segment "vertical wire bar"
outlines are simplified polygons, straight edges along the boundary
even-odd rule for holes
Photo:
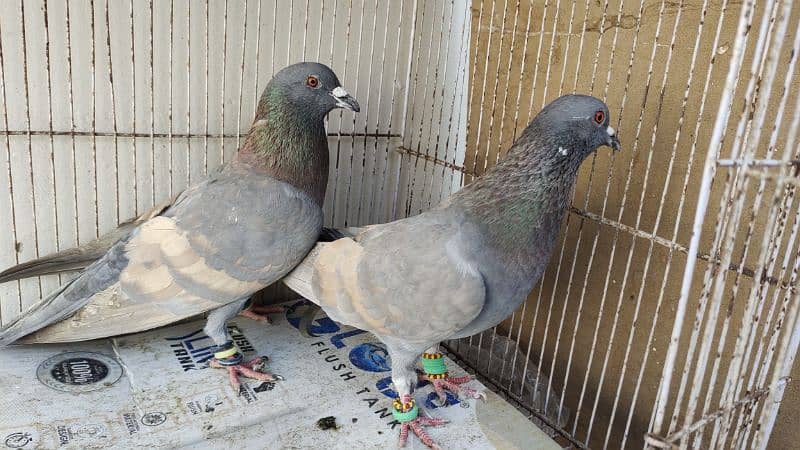
[[[382,91],[384,80],[386,65],[387,42],[389,33],[389,18],[390,14],[386,13],[383,27],[384,33],[381,49],[381,58],[377,91],[377,103],[376,107],[377,115],[375,126],[375,134],[377,135],[380,131],[381,108],[383,93]],[[374,223],[375,211],[373,208],[375,205],[375,194],[377,178],[378,150],[378,146],[379,138],[375,137],[373,151],[373,162],[372,181],[373,191],[371,194],[367,209],[368,213],[367,223]],[[381,190],[385,182],[386,168],[388,164],[389,147],[391,138],[388,136],[386,146],[384,172],[381,178]],[[364,133],[368,135],[369,127],[369,123],[365,121]],[[378,11],[379,7],[379,0],[375,0],[375,10]],[[377,20],[376,16],[373,28],[373,36],[376,29]],[[370,66],[370,83],[372,78],[371,65]],[[387,135],[391,135],[391,129],[387,129]],[[399,46],[395,48],[399,53]],[[365,150],[366,148],[366,135],[365,137]],[[371,47],[371,54],[374,52]],[[370,59],[372,62],[372,55]]]
[[[256,39],[255,62],[255,75],[253,81],[253,94],[255,97],[252,115],[254,121],[255,119],[255,115],[259,105],[260,97],[259,87],[260,81],[260,76],[261,56],[260,52],[261,36],[261,26],[262,12],[261,8],[262,2],[261,0],[257,0],[256,25]],[[319,60],[319,53],[317,56],[317,60]],[[324,9],[324,0],[322,3]],[[320,31],[320,37],[321,35],[321,29]]]
[[[289,0],[289,9],[288,14],[289,18],[288,23],[289,21],[289,29],[287,37],[287,65],[291,64],[291,39],[293,31],[293,10],[294,0]],[[349,37],[349,32],[348,35]]]
[[[106,40],[108,64],[108,78],[110,95],[112,122],[112,131],[114,135],[114,167],[115,189],[116,199],[115,206],[117,223],[121,222],[119,206],[120,202],[119,156],[118,141],[117,133],[118,131],[116,116],[116,107],[113,77],[113,66],[111,49],[109,7],[109,0],[105,0]]]
[[[489,166],[491,143],[494,132],[494,124],[497,111],[497,103],[499,83],[502,66],[502,55],[504,47],[509,4],[508,0],[504,0],[504,3],[497,58],[497,65],[494,77],[494,84],[492,90],[492,97],[491,106],[489,110],[489,121],[485,147],[484,172]],[[494,162],[495,164],[499,157],[499,152]],[[475,143],[480,147],[480,140]],[[514,26],[514,31],[516,30],[516,20]],[[512,31],[512,42],[514,34]],[[493,329],[496,331],[496,327]]]
[[[75,132],[74,109],[73,83],[72,60],[71,31],[70,24],[70,13],[69,4],[65,2],[65,28],[67,55],[68,89],[69,117],[70,131]],[[76,244],[80,245],[80,225],[78,213],[78,206],[77,181],[73,186],[73,199],[75,207],[74,222],[75,230]],[[72,133],[70,137],[71,145],[71,156],[73,164],[73,181],[77,180],[76,148],[75,143],[75,137]],[[4,84],[4,80],[0,77],[0,84]],[[0,54],[3,52],[0,47]],[[14,234],[16,237],[16,232],[14,229]],[[5,90],[3,94],[5,99]],[[8,128],[6,122],[6,130]]]
[[[319,31],[317,43],[317,51],[316,60],[320,62],[322,40],[323,28],[323,24],[325,16],[325,6],[326,0],[321,0],[321,7],[319,27]],[[388,14],[387,16],[387,23],[388,21]],[[260,6],[260,1],[259,4]],[[376,9],[377,11],[377,6]]]
[[[719,112],[712,134],[701,181],[687,260],[681,287],[681,292],[676,310],[673,328],[657,395],[654,419],[649,431],[653,434],[660,435],[668,402],[672,376],[675,369],[679,342],[685,318],[698,252],[703,223],[710,198],[710,190],[716,166],[714,162],[722,144],[722,140],[730,113],[728,105],[732,100],[733,94],[744,54],[744,38],[748,29],[748,18],[753,6],[753,0],[747,0],[742,8],[732,52],[731,62],[720,102]]]
[[[301,60],[304,61],[306,60],[306,46],[308,31],[309,30],[308,26],[309,22],[308,23],[309,15],[309,5],[310,1],[306,0],[305,11],[305,17],[304,28],[302,48],[302,53]],[[362,13],[363,15],[363,8]]]
[[[418,0],[414,0],[412,18],[412,29],[409,38],[409,51],[407,65],[406,69],[405,92],[403,99],[402,116],[400,124],[400,135],[404,142],[408,113],[408,108],[409,104],[412,99],[408,89],[411,84],[411,75],[412,69],[417,70],[413,63],[413,57],[414,45],[416,38],[417,29],[419,22],[424,22],[423,18],[418,18],[419,4]],[[403,162],[402,156],[401,160],[396,169],[394,195],[392,206],[391,220],[396,220],[398,217],[398,211],[400,188],[400,180],[402,172]]]
[[[572,6],[570,13],[570,17],[568,25],[566,45],[563,53],[565,56],[569,54],[572,36],[574,31],[573,30],[575,20],[575,12],[577,1],[571,1]],[[559,82],[558,96],[562,95],[568,63],[565,60],[563,65]],[[625,0],[621,0],[621,4],[618,6],[620,11]],[[580,65],[580,60],[578,57],[576,65]],[[609,76],[611,72],[609,68]],[[588,13],[588,6],[586,11]]]
[[[439,36],[435,61],[431,99],[431,117],[428,123],[427,144],[424,150],[424,155],[438,158],[438,139],[441,132],[441,117],[444,107],[444,87],[439,88],[439,72],[442,44],[444,40],[444,25],[446,17],[446,2],[442,2]],[[428,158],[423,158],[422,165],[422,181],[419,196],[419,208],[418,212],[422,212],[425,204],[423,197],[427,186]],[[440,119],[435,123],[439,124],[436,131],[437,139],[436,145],[432,147],[434,117],[437,104],[436,97],[437,90],[439,90],[441,99],[440,106]],[[417,143],[417,153],[423,153],[422,144],[425,121],[425,109],[423,104]],[[445,73],[449,59],[450,43],[452,33],[452,17],[448,26],[447,40],[445,47]],[[435,164],[431,163],[431,179],[428,206],[433,192],[433,182],[435,178]],[[413,187],[416,183],[417,171],[415,170],[412,175],[412,187],[409,191],[413,196],[414,192]],[[426,77],[426,87],[431,84],[430,79]],[[415,167],[418,163],[420,158],[418,155],[415,159]],[[429,98],[426,91],[422,98]],[[433,26],[430,32],[433,36]],[[411,206],[411,200],[409,200],[409,209]],[[428,68],[431,64],[429,57]]]
[[[37,205],[35,192],[36,192],[33,180],[34,175],[33,164],[33,155],[31,133],[31,123],[28,72],[27,45],[24,0],[20,0],[20,7],[22,52],[23,58],[23,72],[25,103],[26,127],[27,145],[29,168],[31,176],[30,188],[32,193],[30,193],[32,204],[32,220],[33,224],[35,255],[39,258],[39,236],[37,224],[38,210],[39,205]],[[37,279],[37,283],[39,296],[42,297],[42,288],[41,279]]]
[[[480,96],[480,106],[478,116],[478,121],[476,126],[475,153],[471,170],[473,174],[477,174],[478,162],[478,157],[480,154],[480,148],[481,136],[483,125],[484,108],[481,106],[485,103],[486,95],[486,84],[488,77],[489,56],[492,48],[492,44],[493,30],[496,0],[492,0],[492,5],[491,10],[489,27],[487,32],[488,36],[486,48],[486,57],[484,63],[484,71]],[[472,89],[474,89],[476,79],[473,74],[472,85]],[[481,14],[482,12],[484,2],[481,2]],[[484,160],[488,159],[488,155],[485,155]],[[479,21],[479,34],[481,24]],[[473,99],[472,94],[469,98]],[[472,338],[470,338],[470,343],[472,342]],[[477,51],[476,53],[476,61],[477,59]]]
[[[457,70],[459,72],[458,79],[459,87],[458,114],[455,122],[457,126],[453,144],[453,155],[451,161],[454,167],[450,167],[450,181],[448,189],[448,196],[452,194],[456,185],[456,172],[458,172],[459,180],[457,191],[463,185],[464,179],[464,171],[455,169],[456,162],[462,166],[466,166],[467,144],[468,138],[467,134],[468,122],[462,115],[466,110],[466,105],[465,100],[469,102],[467,82],[469,82],[469,74],[468,69],[471,46],[471,26],[472,12],[471,8],[466,7],[462,30],[460,52],[458,57],[460,58]],[[448,125],[448,137],[446,142],[446,146],[450,146],[450,139],[452,128],[453,110],[456,106],[455,98],[453,98],[450,121]],[[457,161],[461,139],[462,123],[465,134],[463,137],[464,141],[464,150],[462,161]],[[460,350],[462,340],[458,340],[457,344]]]
[[[389,165],[391,138],[387,139],[387,145],[385,153],[386,162],[381,179],[383,180],[379,195],[379,200],[377,209],[382,215],[385,192],[385,186],[388,181],[386,177]],[[387,124],[387,134],[393,134],[392,129],[394,114],[396,95],[396,89],[392,88],[390,106]],[[395,61],[392,80],[397,80],[398,70],[400,62],[400,37],[402,33],[398,32],[395,44],[398,55]],[[399,172],[401,164],[398,164],[397,173],[395,177],[396,181],[395,188],[395,201],[393,205],[392,218],[395,213],[397,194],[397,189],[399,186]],[[403,28],[403,21],[405,4],[405,0],[401,0],[400,5],[400,19],[398,27],[401,31]],[[415,25],[416,19],[416,8],[413,12],[411,38],[412,43],[416,27]],[[405,85],[407,92],[408,80]],[[409,53],[413,47],[409,46]],[[407,72],[410,72],[410,68]]]
[[[49,149],[49,158],[51,175],[53,180],[53,189],[54,195],[53,207],[55,234],[56,251],[60,250],[59,225],[58,203],[59,198],[56,180],[56,174],[54,157],[53,120],[52,97],[51,66],[50,55],[50,33],[49,29],[47,0],[43,0],[43,23],[45,34],[45,53],[46,75],[48,106]],[[60,282],[62,277],[59,273],[58,277]]]
[[[452,194],[455,183],[455,177],[458,152],[461,135],[462,113],[465,107],[465,99],[467,99],[467,84],[470,45],[471,27],[471,8],[464,8],[465,14],[463,18],[460,43],[461,42],[460,50],[458,55],[459,61],[457,65],[457,72],[458,74],[457,83],[459,95],[458,114],[455,122],[457,127],[454,138],[452,159],[449,160],[453,166],[449,168],[450,172],[450,181],[448,189],[448,196]],[[447,138],[444,146],[449,149],[455,108],[456,108],[456,95],[454,94],[450,109],[451,113],[448,122]],[[458,171],[461,178],[461,184],[463,184],[463,171]],[[464,165],[463,160],[458,165]],[[457,342],[460,346],[461,339]],[[449,150],[445,153],[449,156]],[[466,124],[464,124],[464,128],[466,131]],[[466,147],[464,154],[466,157]],[[466,135],[464,139],[466,143]]]
[[[583,50],[586,34],[586,27],[584,26],[581,30],[581,38],[579,41],[579,47],[576,62],[577,60],[573,83],[573,93],[577,92],[577,88],[582,61]],[[588,17],[589,11],[590,0],[585,0],[583,22],[584,24],[588,23],[589,15]],[[638,20],[636,30],[634,34],[634,41],[633,50],[635,51],[638,38],[638,34],[640,27]],[[600,30],[603,30],[606,18],[605,9],[604,12],[601,16],[600,21]],[[622,12],[624,5],[624,0],[620,0],[619,11]],[[599,39],[602,39],[603,35],[601,31]],[[624,98],[627,92],[627,88],[623,94]],[[615,33],[618,28],[615,26]]]
[[[191,112],[191,84],[191,39],[191,0],[187,4],[187,16],[186,31],[187,35],[186,42],[187,64],[187,83],[186,90],[187,102],[186,106],[187,110],[186,117],[186,131],[187,135],[186,139],[187,153],[186,157],[187,177],[187,186],[192,186],[192,167],[191,163],[192,143],[191,137],[192,133]]]
[[[275,66],[277,46],[276,42],[277,24],[277,14],[279,9],[279,0],[275,0],[275,5],[273,9],[272,39],[271,56],[271,76],[274,76],[275,72]],[[331,55],[332,53],[333,43],[333,39],[331,39]],[[334,11],[334,24],[335,22],[335,9]]]
[[[149,53],[150,61],[150,132],[151,154],[150,162],[151,166],[152,200],[152,205],[156,204],[155,149],[155,97],[154,93],[155,89],[154,79],[154,44],[153,40],[154,30],[154,15],[153,0],[149,1],[150,14]],[[206,127],[206,136],[208,136],[208,130]],[[208,73],[208,67],[206,67],[206,73]],[[93,135],[93,141],[95,139]],[[94,130],[94,122],[93,127]]]
[[[348,8],[345,40],[346,44],[345,49],[344,62],[343,79],[347,79],[347,71],[349,51],[349,41],[351,29],[352,13],[352,4],[353,0],[348,0]],[[340,159],[341,155],[341,148],[342,124],[343,114],[340,110],[337,131],[337,135],[335,172],[339,176]],[[334,183],[334,189],[332,197],[333,201],[333,204],[331,208],[332,223],[336,226],[336,213],[337,191],[338,183]],[[333,57],[333,44],[334,40],[332,37],[331,42],[331,57]],[[335,21],[332,29],[332,33],[335,33]],[[343,223],[346,223],[346,217]]]
[[[351,225],[349,221],[351,189],[353,184],[354,158],[356,150],[355,145],[356,138],[354,136],[351,141],[350,150],[350,155],[348,169],[349,182],[345,196],[345,205],[344,222],[345,226]],[[355,72],[356,74],[354,84],[357,88],[359,82],[362,41],[363,35],[364,9],[363,0],[362,1],[359,17],[356,59],[355,64],[356,67]],[[368,117],[370,92],[368,91],[367,96],[367,100],[364,105],[364,115]],[[352,113],[352,131],[355,132],[356,128],[357,115]],[[364,151],[364,158],[366,158],[366,145]],[[362,169],[362,184],[364,174]]]
[[[226,77],[227,72],[226,68],[227,58],[227,36],[228,14],[228,0],[224,0],[223,28],[222,53],[221,80],[220,103],[220,113],[219,117],[220,123],[220,138],[220,160],[223,164],[225,162],[224,151],[225,144],[224,139],[225,125],[224,121],[225,115],[225,99]]]
[[[448,71],[451,52],[452,30],[453,30],[452,24],[454,20],[454,0],[450,1],[450,20],[448,20],[448,27],[444,58],[444,70],[445,74],[441,83],[439,80],[439,65],[442,60],[437,50],[437,64],[434,79],[434,90],[431,107],[431,115],[426,152],[426,156],[433,149],[432,154],[434,158],[439,159],[440,140],[443,128],[444,111],[446,100],[445,95],[446,91],[445,87],[449,84],[447,78]],[[420,208],[430,209],[433,199],[434,185],[436,178],[436,164],[432,163],[430,179],[430,184],[427,183],[427,166],[428,160],[427,157],[424,163],[422,190],[421,195],[425,192],[427,186],[428,192],[428,201],[422,201],[422,195],[420,197]],[[440,93],[439,117],[436,121],[437,126],[435,144],[433,138],[433,128],[436,105],[435,98],[437,89]],[[446,22],[446,2],[442,3],[442,22]],[[445,148],[445,153],[441,159],[447,162],[448,150],[449,149]],[[444,167],[442,167],[442,178],[439,183],[444,182]],[[440,32],[440,40],[443,39],[443,26]],[[421,144],[421,138],[418,144],[418,149]],[[453,89],[457,88],[457,84],[455,84]],[[438,49],[441,50],[441,42]],[[443,188],[443,184],[439,187]]]
[[[361,217],[364,200],[365,191],[364,187],[367,176],[366,166],[368,142],[369,117],[368,110],[372,93],[372,79],[373,77],[372,68],[374,64],[375,48],[375,36],[377,29],[378,18],[377,13],[379,5],[377,0],[376,0],[375,5],[376,14],[373,18],[373,22],[370,42],[368,71],[367,80],[367,101],[365,107],[365,113],[364,130],[362,167],[364,167],[361,179],[359,191],[359,201],[356,216],[357,224],[361,226]],[[370,180],[371,186],[374,186],[375,178],[375,167],[377,163],[377,144],[378,138],[375,136],[375,151],[373,151],[373,168]],[[383,63],[385,60],[385,50],[386,36],[388,33],[388,24],[384,29],[383,49],[382,53],[381,70],[380,75],[383,76]],[[376,116],[380,117],[380,109],[381,91],[382,83],[379,82],[377,97]],[[356,130],[355,116],[354,114],[353,131]],[[366,7],[365,0],[362,6],[362,12]],[[370,200],[369,207],[371,207],[372,194]],[[386,19],[388,23],[388,13]]]
[[[668,254],[658,298],[642,361],[628,414],[622,444],[623,448],[627,439],[644,373],[649,356],[652,342],[663,300],[674,254],[674,249],[670,247]],[[672,154],[676,153],[681,134],[698,52],[709,1],[704,0],[700,15],[701,19],[696,33],[697,37],[691,60],[688,79],[684,91],[684,95],[681,108],[681,114],[672,147]],[[687,190],[696,150],[701,120],[696,120],[692,143],[687,160],[687,167],[683,182],[680,199],[676,215],[677,219],[671,240],[676,241],[682,220]],[[702,117],[704,112],[712,73],[716,60],[713,56],[718,46],[726,10],[728,6],[728,0],[725,0],[722,6],[711,50],[712,57],[706,72],[706,76],[703,86],[697,118]],[[663,192],[659,208],[663,207],[664,199]]]
[[[169,85],[168,90],[169,101],[168,112],[168,151],[169,197],[170,199],[174,195],[173,158],[173,51],[174,43],[173,39],[174,17],[174,2],[170,0],[170,15],[169,38],[168,65],[168,81]],[[109,47],[110,50],[110,42]]]
[[[553,25],[551,36],[550,48],[548,52],[547,64],[545,72],[545,79],[542,94],[543,98],[542,103],[542,108],[547,104],[547,96],[552,66],[552,58],[555,51],[555,43],[558,30],[558,21],[560,10],[560,0],[556,0],[556,6],[554,14]]]
[[[533,117],[533,112],[534,100],[538,78],[539,68],[539,62],[541,61],[542,51],[542,44],[544,40],[545,26],[548,16],[548,12],[549,0],[544,1],[541,24],[539,31],[539,39],[536,56],[535,63],[533,67],[533,79],[529,101],[529,106],[528,110],[527,123],[530,123]],[[605,18],[605,12],[601,15]],[[557,21],[557,17],[553,20]]]
[[[477,77],[476,79],[479,59],[476,46],[476,51],[472,66],[472,74],[470,78],[470,85],[468,99],[470,103],[474,98],[474,93]],[[478,43],[480,36],[482,22],[483,18],[484,6],[487,1],[480,1],[478,13],[476,37],[476,44]],[[479,145],[478,147],[479,138],[476,137],[473,162],[472,163],[472,173],[474,174],[477,163],[477,159],[479,154]],[[489,42],[486,47],[487,53],[484,63],[487,66],[491,40],[491,25],[487,32]],[[461,185],[464,186],[464,177],[462,171],[461,181]],[[479,108],[479,123],[482,108]],[[477,129],[480,130],[480,124]],[[481,100],[481,106],[483,101]]]
[[[414,132],[416,128],[417,122],[419,122],[419,129],[417,139],[419,143],[424,125],[424,106],[427,99],[431,61],[433,45],[426,45],[428,50],[427,59],[425,66],[425,81],[421,83],[418,78],[419,74],[418,70],[419,66],[420,56],[423,44],[423,37],[420,33],[419,48],[417,55],[413,93],[409,104],[411,108],[411,112],[408,121],[412,128],[408,140],[408,146],[413,146],[414,138]],[[409,179],[406,185],[405,216],[410,216],[412,213],[411,209],[414,196],[414,191],[419,162],[421,158],[417,156],[413,160],[413,164],[410,169]],[[416,117],[417,88],[421,84],[425,85],[422,95],[421,119]],[[432,41],[434,33],[434,24],[435,20],[431,18],[430,38]],[[422,16],[421,20],[424,25],[424,18],[427,7],[423,3]],[[437,44],[437,49],[441,47],[441,39]],[[442,22],[440,29],[443,29],[444,24]],[[434,2],[433,13],[435,13],[435,4]],[[417,145],[417,152],[421,149]]]
[[[5,137],[6,156],[7,174],[9,182],[9,194],[10,214],[12,225],[11,231],[14,242],[18,242],[17,233],[17,222],[16,209],[13,195],[14,177],[11,168],[11,158],[10,139],[8,133],[4,133]],[[8,117],[7,98],[5,74],[5,52],[4,54],[2,39],[0,39],[0,92],[2,92],[3,120],[4,129],[9,130]],[[20,314],[23,310],[22,295],[20,281],[16,281],[17,287],[17,304]],[[19,252],[14,253],[15,264],[19,264]],[[2,310],[0,310],[0,323],[6,323],[5,318],[2,317]],[[0,36],[2,36],[2,30],[0,27]]]
[[[130,12],[129,16],[130,22],[131,56],[131,98],[132,118],[131,131],[137,133],[136,120],[136,105],[137,101],[136,94],[135,50],[134,17],[134,5],[133,0],[130,0],[129,4]],[[132,145],[133,187],[133,192],[134,214],[138,216],[139,212],[138,191],[138,174],[136,138],[132,138]],[[74,146],[74,138],[73,143]]]
[[[243,15],[243,33],[241,57],[240,77],[238,103],[239,101],[236,122],[236,146],[237,152],[240,147],[240,141],[242,132],[241,123],[242,107],[243,103],[244,79],[247,37],[248,9],[248,0],[245,0],[244,9],[245,13]]]
[[[205,27],[204,31],[205,37],[205,74],[204,89],[205,93],[204,116],[204,129],[205,133],[204,138],[204,153],[203,157],[204,167],[204,173],[208,175],[208,154],[209,124],[210,120],[209,113],[210,92],[209,83],[209,51],[210,31],[209,27],[210,23],[209,6],[209,0],[206,0],[204,4],[205,8]],[[152,55],[151,57],[151,68],[152,66]],[[152,45],[152,37],[151,39],[151,47]],[[152,35],[152,28],[151,30],[151,37]]]

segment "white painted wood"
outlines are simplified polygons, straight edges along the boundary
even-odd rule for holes
[[[361,114],[333,111],[327,123],[332,166],[325,208],[328,225],[356,225],[390,220],[405,208],[411,187],[405,174],[416,158],[400,156],[397,147],[412,145],[441,159],[454,158],[465,134],[458,124],[451,127],[452,140],[443,145],[452,109],[467,106],[459,100],[466,80],[458,77],[467,56],[468,36],[460,33],[469,8],[460,2],[400,0],[184,0],[162,1],[26,0],[8,2],[0,19],[0,42],[2,49],[0,119],[3,153],[0,182],[0,239],[0,269],[85,242],[198,181],[232,157],[250,125],[260,93],[274,72],[293,62],[318,60],[333,67],[343,85],[363,105]],[[63,275],[0,285],[0,324],[5,323],[70,277]],[[438,201],[451,174],[427,163],[428,173],[419,172],[424,165],[420,159],[413,188],[416,211]],[[437,49],[443,11],[445,20],[452,21],[449,56],[428,55],[429,45]]]

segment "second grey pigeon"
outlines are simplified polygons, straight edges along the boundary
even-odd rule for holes
[[[403,445],[411,430],[429,447],[437,446],[422,426],[443,424],[442,420],[421,416],[411,394],[419,379],[414,368],[422,355],[423,379],[430,381],[441,399],[446,401],[445,390],[476,396],[475,392],[460,385],[470,379],[449,377],[437,343],[473,335],[498,324],[520,305],[543,274],[556,241],[581,163],[600,146],[620,147],[615,131],[609,124],[608,108],[601,100],[585,95],[566,95],[547,105],[531,122],[500,163],[429,212],[390,223],[365,227],[354,236],[318,244],[309,255],[283,282],[322,308],[331,319],[372,332],[386,345],[392,361],[392,380],[400,397],[394,402],[394,418],[401,423],[400,440]]]

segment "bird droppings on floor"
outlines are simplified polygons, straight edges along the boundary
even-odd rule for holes
[[[328,430],[332,429],[337,430],[338,426],[336,422],[336,418],[333,416],[328,416],[319,419],[316,424],[319,429],[324,430]]]
[[[285,381],[269,382],[245,381],[242,397],[236,396],[224,373],[205,369],[212,350],[212,343],[202,331],[202,320],[109,340],[69,344],[12,346],[0,350],[0,374],[6,394],[0,397],[0,443],[18,436],[30,441],[25,448],[98,448],[155,447],[232,448],[263,448],[264,437],[269,436],[271,446],[297,448],[391,448],[396,447],[398,428],[394,426],[391,405],[394,392],[389,377],[390,364],[375,337],[359,330],[341,326],[323,316],[314,319],[308,338],[296,330],[300,320],[294,313],[305,303],[295,301],[287,304],[289,310],[269,325],[241,318],[230,325],[241,339],[246,358],[266,354],[271,357],[265,368],[285,376]],[[495,425],[483,422],[498,416],[497,405],[467,400],[456,406],[437,408],[429,400],[435,397],[429,384],[416,389],[417,400],[429,416],[444,418],[459,426],[430,428],[430,432],[438,441],[452,443],[455,447],[487,449],[497,446],[489,430]],[[58,363],[59,371],[43,371],[37,381],[37,368],[44,362]],[[337,432],[317,425],[319,418],[338,417],[330,422]],[[522,432],[544,434],[523,418]],[[60,361],[50,359],[68,352],[83,352]],[[450,360],[447,365],[457,376],[465,373]],[[419,441],[411,440],[411,448],[422,448]],[[470,385],[476,389],[486,389],[475,380]]]

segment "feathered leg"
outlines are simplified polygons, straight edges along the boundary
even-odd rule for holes
[[[227,369],[230,382],[236,392],[241,393],[242,388],[240,380],[241,376],[262,381],[274,381],[284,379],[278,375],[271,374],[265,370],[266,357],[257,357],[246,362],[235,344],[229,339],[226,326],[226,322],[241,312],[248,299],[244,299],[216,309],[209,314],[204,331],[218,345],[213,358],[209,363],[210,367]]]

